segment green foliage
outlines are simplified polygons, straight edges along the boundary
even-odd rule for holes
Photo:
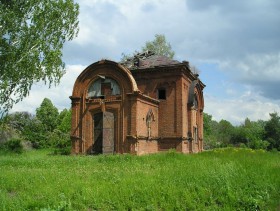
[[[0,144],[7,142],[9,139],[16,138],[19,136],[18,132],[16,130],[6,123],[1,123],[0,126]]]
[[[153,52],[157,55],[161,55],[166,56],[172,59],[174,57],[175,53],[172,49],[171,45],[166,40],[165,35],[161,34],[156,34],[155,37],[156,38],[152,41],[147,41],[144,47],[142,47],[142,52],[148,51],[152,51]]]
[[[244,123],[239,126],[234,126],[229,122],[225,120],[221,120],[218,124],[216,121],[212,120],[212,116],[204,112],[204,139],[205,149],[211,149],[221,147],[231,146],[248,147],[252,149],[267,149],[270,145],[269,141],[265,137],[265,128],[266,122],[261,120],[256,121],[252,121],[248,118],[245,119]]]
[[[259,139],[254,139],[256,140],[253,140],[248,143],[248,147],[252,149],[262,149],[266,150],[270,144],[268,141],[264,141]]]
[[[59,114],[58,110],[52,103],[48,98],[45,98],[41,104],[39,108],[36,109],[36,116],[42,123],[44,127],[46,132],[52,132],[57,126],[57,122]]]
[[[203,113],[203,122],[204,134],[207,135],[211,134],[211,132],[213,131],[212,124],[212,120],[213,122],[212,117],[213,116],[206,113]]]
[[[41,80],[50,85],[59,83],[64,72],[65,66],[61,58],[63,45],[66,41],[71,40],[78,34],[78,5],[72,0],[62,0],[58,1],[54,0],[47,1],[35,0],[23,1],[25,0],[12,0],[8,1],[4,0],[0,2],[0,54],[0,111],[8,111],[13,105],[27,96],[33,83]]]
[[[71,124],[72,114],[71,110],[64,109],[59,115],[58,122],[58,124],[57,129],[65,133],[69,133],[70,135],[71,128]]]
[[[232,143],[230,141],[232,135],[234,131],[234,127],[229,121],[225,120],[222,120],[218,123],[217,128],[217,140],[221,145],[223,147],[227,146]]]
[[[251,121],[247,118],[246,118],[243,124],[239,126],[236,126],[235,129],[233,136],[231,137],[231,141],[234,145],[238,145],[242,143],[253,149],[266,149],[267,145],[267,142],[264,142],[264,122],[260,120],[256,122]]]
[[[23,131],[27,124],[29,124],[33,116],[30,113],[26,112],[14,112],[16,113],[9,114],[9,115],[5,117],[5,122],[10,126],[16,130],[21,133]]]
[[[49,156],[50,150],[39,150],[26,152],[19,156],[9,155],[0,155],[0,184],[1,188],[0,195],[0,210],[276,210],[279,205],[280,176],[279,153],[272,153],[259,150],[229,148],[227,149],[217,149],[197,154],[185,155],[172,152],[143,156],[121,155],[79,156]]]
[[[266,140],[270,143],[269,148],[269,149],[273,149],[274,148],[280,151],[280,118],[277,112],[273,112],[275,113],[270,113],[270,118],[265,125],[265,136]]]
[[[8,141],[4,143],[3,147],[5,150],[17,153],[22,153],[23,151],[23,146],[21,142],[21,139],[15,138],[13,138]]]
[[[17,112],[7,115],[2,121],[0,129],[0,137],[1,142],[5,142],[12,138],[17,138],[19,137],[23,140],[32,143],[33,148],[47,148],[52,147],[56,148],[56,153],[63,154],[69,154],[71,141],[70,142],[71,119],[71,110],[64,109],[59,115],[57,109],[52,103],[49,99],[44,99],[40,107],[35,111],[37,112],[36,116],[32,115],[27,112]]]
[[[62,110],[59,114],[57,120],[57,125],[60,125],[63,119],[68,113],[69,112],[66,108]]]
[[[46,132],[45,128],[41,121],[36,117],[33,117],[31,121],[25,127],[23,132],[22,130],[22,139],[23,137],[26,141],[30,141],[32,143],[33,147],[37,149],[40,148],[48,147],[49,145],[47,141],[48,139],[48,132]]]
[[[158,55],[166,56],[172,59],[174,57],[175,53],[172,49],[171,45],[166,40],[165,35],[161,34],[156,34],[154,39],[155,40],[146,42],[145,46],[143,47],[142,48],[140,52],[136,51],[135,50],[134,55],[139,54],[150,51]],[[127,55],[123,53],[122,54],[121,62],[124,62],[129,59],[133,57],[134,56],[129,54]]]
[[[58,123],[57,127],[52,133],[50,137],[50,139],[52,143],[52,145],[55,149],[54,153],[57,154],[65,155],[69,155],[71,152],[71,142],[70,138],[71,124],[71,119],[72,117],[71,110],[64,109],[59,115],[58,119]]]
[[[34,148],[40,148],[44,147],[47,139],[47,133],[44,128],[45,128],[41,121],[40,121],[33,115],[27,112],[14,112],[16,113],[8,114],[5,118],[5,124],[9,127],[13,129],[19,135],[16,137],[19,137],[24,140],[27,141],[31,142]]]
[[[54,153],[54,154],[69,155],[71,152],[71,145],[70,134],[56,129],[51,134],[49,138],[51,140],[52,144],[53,147],[55,148]]]
[[[218,124],[216,121],[212,120],[212,115],[206,114],[208,113],[203,113],[203,120],[204,138],[204,149],[211,149],[215,148],[220,147],[221,144],[217,141],[217,135],[216,137],[217,132]]]

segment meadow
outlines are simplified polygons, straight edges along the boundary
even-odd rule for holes
[[[276,210],[280,208],[280,152],[273,153],[260,150],[227,148],[208,151],[198,154],[184,155],[171,151],[165,153],[141,156],[125,155],[73,156],[66,156],[50,155],[50,150],[35,150],[27,151],[21,154],[0,153],[0,210]]]

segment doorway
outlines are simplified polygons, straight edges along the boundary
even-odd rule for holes
[[[94,124],[94,130],[93,145],[92,150],[94,154],[110,154],[114,153],[114,125],[114,114],[110,112],[102,112],[94,114],[93,118]]]

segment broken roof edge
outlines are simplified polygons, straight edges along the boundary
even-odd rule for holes
[[[166,72],[170,71],[171,72],[176,70],[176,69],[180,71],[184,72],[185,75],[189,77],[192,81],[197,79],[200,80],[199,78],[199,74],[193,73],[191,70],[188,62],[184,61],[184,62],[176,64],[168,65],[155,66],[147,68],[136,68],[130,69],[131,73],[134,74],[148,72]]]
[[[119,63],[122,65],[126,67],[130,70],[133,71],[135,70],[139,70],[143,71],[147,69],[151,70],[155,70],[156,68],[165,67],[170,67],[180,65],[186,66],[189,71],[195,76],[196,76],[195,71],[193,71],[189,61],[184,60],[180,62],[169,57],[164,55],[158,55],[151,51],[147,51],[142,53],[137,53],[130,57],[126,58],[127,59]]]
[[[144,51],[146,52],[138,53],[137,53],[132,56],[125,59],[124,61],[120,62],[118,62],[129,69],[140,69],[158,66],[168,65],[175,64],[179,64],[180,62],[178,61],[163,55],[158,55],[151,51]]]

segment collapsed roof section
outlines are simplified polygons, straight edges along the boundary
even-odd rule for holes
[[[131,57],[128,58],[123,62],[120,63],[130,69],[143,69],[155,67],[160,66],[168,66],[173,65],[180,64],[180,62],[176,60],[173,60],[166,56],[158,55],[151,51],[147,51],[143,53],[138,53]]]

